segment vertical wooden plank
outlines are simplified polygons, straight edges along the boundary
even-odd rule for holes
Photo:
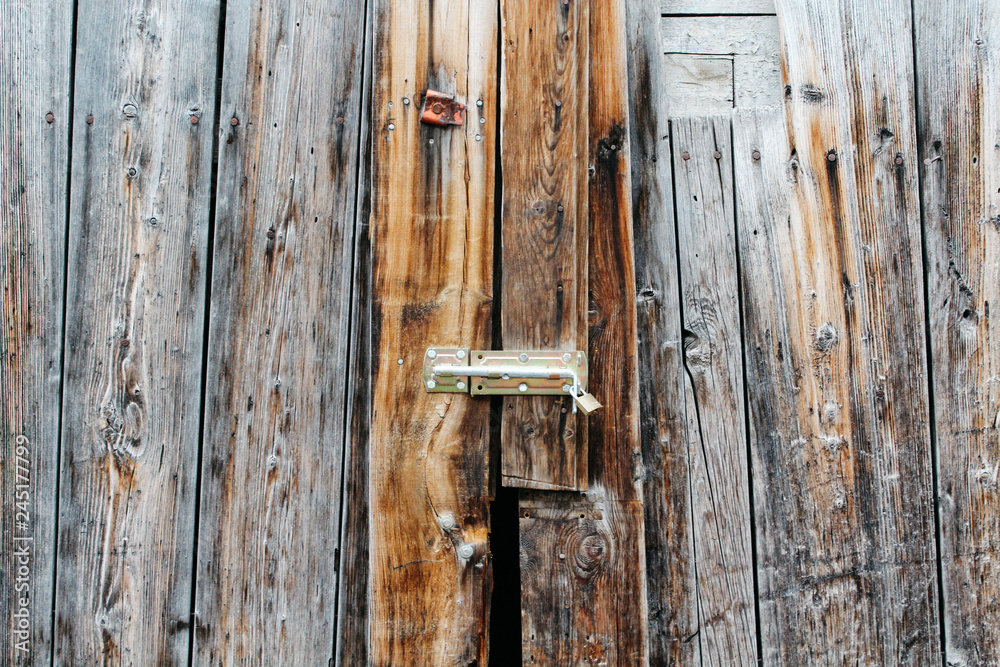
[[[69,151],[70,51],[73,15],[71,3],[48,4],[18,1],[0,5],[0,86],[5,100],[0,107],[0,179],[4,190],[0,202],[0,282],[3,286],[3,334],[0,338],[0,485],[0,534],[3,540],[0,558],[0,662],[9,665],[41,664],[48,661],[51,643],[51,618],[60,406],[59,401],[63,312],[67,169]]]
[[[56,613],[55,662],[62,664],[101,664],[146,660],[179,665],[188,661],[196,473],[203,348],[206,249],[210,197],[218,23],[218,2],[177,0],[95,2],[79,2],[69,249]]]
[[[590,228],[589,249],[591,386],[605,407],[591,415],[589,427],[589,482],[587,496],[572,494],[532,495],[525,491],[521,501],[522,627],[523,661],[546,665],[607,664],[648,665],[643,504],[641,500],[641,469],[634,257],[633,253],[626,50],[624,3],[610,2],[591,6],[590,39],[590,159],[593,170],[589,190]]]
[[[683,365],[677,256],[673,202],[669,125],[666,113],[668,91],[660,38],[658,0],[627,2],[627,17],[631,170],[636,272],[639,385],[641,413],[640,427],[649,619],[648,631],[650,665],[699,664],[698,615],[686,424],[687,383]]]
[[[756,665],[756,602],[754,586],[742,352],[730,116],[720,117],[673,119],[673,152],[684,337],[685,370],[693,386],[687,405],[689,459],[691,470],[693,529],[697,558],[698,638],[704,663],[724,665]]]
[[[230,5],[227,18],[221,105],[221,140],[203,466],[202,507],[198,561],[196,662],[216,664],[249,660],[272,664],[329,664],[334,646],[345,399],[354,223],[361,110],[364,9],[359,3],[295,0],[291,2]]]
[[[373,393],[370,492],[371,639],[369,661],[374,665],[486,663],[490,576],[488,533],[489,402],[460,394],[426,393],[420,380],[423,355],[428,346],[488,348],[491,340],[492,249],[496,100],[497,5],[486,0],[379,0],[375,1],[371,241],[372,245],[372,371]],[[469,107],[464,126],[435,127],[418,121],[426,89],[454,94]]]
[[[996,3],[973,0],[938,3],[920,0],[915,3],[919,156],[922,160],[923,207],[927,264],[928,302],[936,427],[946,663],[958,665],[1000,664],[1000,626],[995,607],[1000,590],[1000,574],[995,561],[1000,545],[998,474],[1000,444],[1000,329],[991,313],[1000,303],[1000,90],[1000,8]]]
[[[355,224],[354,269],[352,288],[350,352],[346,405],[340,541],[338,580],[338,598],[335,664],[344,667],[368,664],[370,579],[369,560],[369,500],[371,400],[371,250],[369,226],[371,209],[371,153],[373,138],[370,129],[371,107],[372,27],[370,6],[366,5],[360,136],[362,149],[359,158]]]
[[[564,1],[502,0],[503,59],[501,91],[503,194],[502,245],[502,340],[505,349],[552,349],[573,351],[586,349],[588,289],[587,274],[588,217],[587,190],[589,0]],[[558,400],[548,397],[506,397],[501,432],[503,483],[508,486],[544,489],[585,490],[587,482],[587,420],[583,414],[573,414],[571,397]]]
[[[938,627],[931,462],[929,431],[912,82],[911,20],[908,4],[839,2],[778,3],[784,42],[787,136],[773,115],[740,114],[735,134],[736,159],[748,369],[757,380],[749,389],[755,481],[763,660],[796,663],[923,664],[938,660]]]

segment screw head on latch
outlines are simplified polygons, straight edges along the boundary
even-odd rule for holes
[[[525,392],[529,389],[526,383],[520,383],[518,388],[521,393]]]
[[[463,350],[458,350],[456,353],[456,357],[459,359],[463,359],[466,355],[465,351]]]
[[[466,383],[462,381],[458,381],[456,384],[456,388],[459,390],[464,390],[466,387]]]
[[[430,348],[427,352],[427,356],[432,359],[436,357],[437,355],[436,351]]]
[[[527,362],[529,358],[527,354],[527,353],[522,352],[519,356],[519,361],[526,363]]]
[[[436,382],[433,380],[428,380],[426,384],[427,388],[430,389],[434,389],[436,386]]]
[[[563,354],[562,358],[563,362],[568,363],[572,360],[572,355],[568,352]]]

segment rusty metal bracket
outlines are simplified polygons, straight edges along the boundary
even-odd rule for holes
[[[460,126],[464,124],[466,112],[466,106],[456,101],[455,96],[428,89],[426,93],[420,119],[424,123],[441,126],[454,125]]]
[[[584,351],[498,351],[432,347],[425,352],[422,378],[426,391],[436,393],[456,393],[468,391],[472,395],[549,395],[560,396],[568,394],[574,398],[573,413],[579,407],[586,415],[601,407],[597,399],[586,392],[588,376],[588,359]]]

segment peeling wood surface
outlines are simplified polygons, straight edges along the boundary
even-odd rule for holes
[[[605,406],[589,416],[589,485],[586,497],[578,494],[522,495],[521,562],[532,566],[522,568],[522,654],[524,662],[547,665],[619,664],[648,665],[645,554],[641,485],[636,482],[640,468],[639,404],[630,167],[628,83],[625,3],[609,2],[590,7],[590,80],[603,84],[590,88],[590,158],[593,169],[590,182],[590,334],[591,388]]]
[[[627,3],[628,75],[633,221],[635,256],[638,357],[637,361],[641,411],[640,430],[647,580],[649,660],[651,665],[700,664],[700,646],[697,638],[697,613],[693,530],[691,520],[689,469],[685,413],[688,387],[683,367],[677,255],[674,215],[669,125],[665,106],[667,73],[661,57],[657,0]]]
[[[766,14],[775,14],[775,0],[660,0],[659,5],[662,14],[668,15],[673,14],[743,15]]]
[[[219,9],[217,3],[164,0],[141,4],[120,0],[78,3],[68,280],[54,660],[61,664],[108,664],[147,660],[165,664],[186,664],[188,653],[205,302],[206,258],[213,139],[215,59]]]
[[[538,3],[534,0],[502,0],[501,5],[503,57],[501,97],[503,196],[502,239],[502,338],[504,350],[585,350],[587,344],[588,144],[589,0]],[[503,485],[544,489],[585,490],[587,483],[587,417],[581,413],[574,414],[572,397],[505,397],[501,436]]]
[[[697,558],[697,588],[698,640],[703,663],[723,665],[753,665],[757,664],[755,591],[745,413],[733,169],[730,121],[727,117],[672,119],[673,152],[684,341],[684,369],[691,385],[686,404],[693,533]]]
[[[3,286],[3,330],[0,343],[0,556],[0,664],[8,665],[38,664],[31,656],[49,656],[51,647],[51,618],[54,560],[62,347],[67,175],[70,124],[69,105],[72,10],[71,4],[16,1],[0,5],[0,88],[4,95],[0,111],[0,250],[0,282]]]
[[[1000,577],[995,557],[1000,547],[998,472],[1000,448],[1000,334],[995,314],[1000,302],[1000,60],[1000,8],[996,3],[975,0],[942,2],[915,2],[918,131],[927,263],[928,300],[939,477],[941,545],[946,660],[949,665],[983,665],[1000,663],[1000,628],[997,611]]]
[[[333,650],[336,607],[338,537],[350,302],[355,201],[361,117],[360,110],[364,23],[363,10],[354,3],[299,0],[259,7],[230,5],[227,20],[221,100],[220,158],[211,315],[196,610],[195,662],[216,664],[252,660],[266,663],[327,664]]]
[[[370,527],[371,604],[369,662],[376,665],[486,663],[491,570],[488,537],[489,402],[463,394],[427,393],[418,381],[427,346],[489,348],[491,339],[493,207],[497,101],[497,5],[483,0],[378,0],[375,5],[372,133],[372,363],[373,405],[371,431]],[[417,117],[428,88],[454,95],[469,108],[464,126],[441,127],[422,124]]]
[[[786,104],[787,130],[776,112],[736,114],[734,153],[739,182],[737,214],[742,263],[748,373],[755,379],[749,388],[764,662],[794,663],[928,664],[939,659],[937,586],[923,298],[912,81],[911,25],[908,6],[816,1],[806,5],[779,2],[789,97]],[[847,58],[864,50],[866,58]]]

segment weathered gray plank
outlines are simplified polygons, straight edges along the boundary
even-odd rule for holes
[[[79,2],[76,72],[63,416],[55,649],[56,662],[63,664],[133,663],[182,664],[188,661],[188,647],[204,320],[205,274],[213,136],[218,4],[210,1],[98,2]]]
[[[0,620],[0,662],[9,666],[47,663],[51,644],[51,616],[55,537],[55,495],[58,460],[66,211],[72,6],[68,3],[41,3],[18,0],[0,5],[0,143],[0,276],[3,287],[3,333],[0,337],[0,505]]]
[[[376,665],[486,665],[491,571],[488,538],[489,402],[466,394],[427,393],[419,381],[425,350],[430,346],[488,348],[491,340],[493,221],[497,99],[497,3],[486,0],[377,0],[374,5],[373,130],[371,242],[372,246],[372,402],[369,530],[371,581],[369,662]],[[468,106],[465,125],[440,127],[420,123],[420,110],[427,88],[452,94]]]
[[[692,385],[687,402],[688,457],[691,477],[692,528],[697,556],[698,639],[703,663],[723,665],[756,665],[756,602],[753,581],[753,558],[743,376],[742,339],[736,253],[733,168],[730,119],[726,117],[673,119],[673,158],[684,337],[685,371]]]
[[[590,134],[590,232],[589,247],[591,390],[605,406],[589,416],[589,483],[586,498],[577,494],[521,495],[522,509],[533,499],[534,509],[521,511],[522,654],[524,662],[545,665],[619,664],[648,665],[646,582],[643,508],[639,478],[641,461],[635,284],[630,174],[628,82],[625,2],[617,1],[592,4],[590,27]]]
[[[588,217],[587,188],[589,1],[577,0],[570,4],[529,0],[502,0],[501,9],[503,56],[501,91],[501,149],[503,178],[501,332],[504,349],[551,349],[572,351],[586,349],[588,288],[587,275]],[[587,417],[572,412],[572,397],[506,397],[501,429],[503,484],[510,486],[544,489],[585,490],[587,482]]]
[[[1000,621],[997,613],[1000,573],[996,560],[1000,545],[997,462],[1000,458],[1000,330],[991,311],[1000,306],[1000,91],[1000,4],[984,0],[920,1],[915,2],[919,148],[922,175],[930,333],[936,427],[946,660],[948,665],[987,665],[1000,663]]]
[[[725,112],[734,107],[760,106],[781,103],[782,92],[778,22],[776,16],[666,16],[659,20],[665,63],[666,84],[663,89],[668,116],[694,115]],[[726,60],[732,62],[726,79]]]
[[[779,112],[739,115],[734,134],[748,371],[756,380],[749,387],[764,662],[794,663],[925,664],[938,660],[937,592],[925,350],[912,83],[911,25],[908,5],[818,0],[806,3],[779,2],[787,77],[787,136]]]
[[[335,628],[340,505],[354,220],[360,130],[364,21],[362,4],[346,1],[297,0],[258,5],[238,4],[228,6],[221,102],[221,134],[209,357],[197,590],[195,663],[326,664],[332,659]]]
[[[667,75],[661,55],[657,0],[627,2],[626,17],[632,192],[636,285],[642,474],[646,550],[649,658],[652,665],[700,664],[700,643],[691,640],[697,633],[697,605],[685,415],[687,395],[683,365],[677,257],[673,205],[669,126],[665,108]]]
[[[775,0],[660,0],[659,6],[662,14],[721,14],[738,15],[761,14],[775,14]]]

